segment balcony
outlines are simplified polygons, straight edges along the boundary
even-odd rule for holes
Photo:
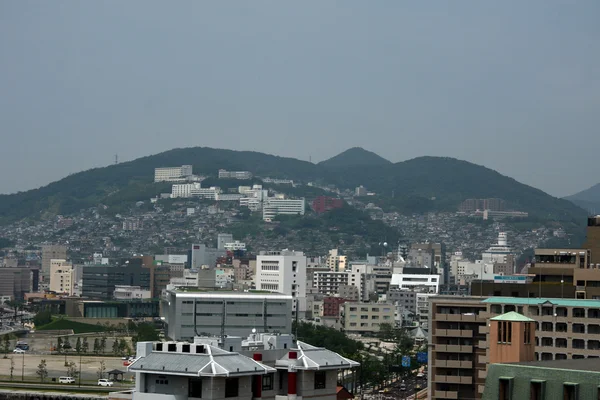
[[[435,398],[438,399],[458,399],[458,392],[448,391],[440,391],[436,390],[435,393]]]
[[[435,350],[439,352],[461,353],[472,353],[473,351],[473,346],[467,345],[452,345],[436,344],[435,346]]]
[[[472,361],[447,360],[436,360],[434,364],[438,367],[449,368],[458,368],[471,369],[472,367]]]
[[[435,319],[439,321],[444,321],[459,322],[463,321],[468,322],[472,322],[477,321],[478,316],[474,314],[444,314],[438,313],[435,315]]]
[[[440,329],[436,330],[436,336],[447,337],[459,337],[472,338],[473,336],[473,331],[469,330],[447,329]]]

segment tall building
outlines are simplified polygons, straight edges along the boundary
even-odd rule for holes
[[[119,285],[139,286],[145,289],[151,289],[152,286],[150,277],[151,273],[150,269],[140,265],[130,264],[126,264],[119,266],[85,266],[82,270],[82,296],[94,299],[111,300],[114,296],[115,287]]]
[[[219,233],[217,236],[217,249],[220,250],[225,250],[226,248],[226,244],[231,243],[233,243],[233,235],[229,233]]]
[[[326,265],[330,271],[335,272],[343,272],[346,270],[348,261],[346,256],[340,255],[338,249],[329,250],[329,254],[326,260]]]
[[[154,182],[171,182],[184,181],[192,177],[192,165],[183,165],[179,167],[175,167],[155,168],[155,175]]]
[[[67,247],[63,245],[42,245],[42,258],[41,279],[44,283],[49,281],[50,267],[52,259],[67,259]]]
[[[273,292],[282,293],[291,296],[295,300],[292,309],[292,316],[296,316],[303,317],[306,310],[306,289],[307,285],[306,272],[306,257],[303,252],[291,251],[287,250],[268,252],[262,252],[257,256],[256,265],[255,285],[257,290],[265,290]]]
[[[49,290],[59,294],[65,294],[73,297],[76,284],[75,270],[71,264],[62,259],[58,260],[52,258],[51,262],[49,284]]]
[[[600,268],[600,215],[597,215],[588,217],[587,223],[586,240],[582,247],[591,250],[591,258],[590,262],[594,264],[596,268]]]
[[[305,199],[295,199],[273,198],[268,198],[263,201],[262,211],[263,209],[263,220],[269,221],[279,215],[305,215]]]
[[[35,286],[37,286],[37,279],[34,283],[34,278],[39,277],[37,274],[38,270],[23,266],[19,266],[15,267],[0,267],[0,298],[22,299],[23,299],[26,293],[32,292]]]
[[[290,318],[293,298],[288,295],[268,293],[223,291],[203,292],[193,291],[187,292],[183,289],[167,290],[166,297],[162,304],[161,312],[166,324],[167,336],[175,340],[193,340],[194,336],[205,335],[220,335],[223,327],[227,336],[246,336],[253,327],[270,332],[291,333],[292,318]]]

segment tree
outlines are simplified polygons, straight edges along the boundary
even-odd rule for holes
[[[89,345],[87,337],[84,337],[82,345],[82,351],[83,353],[87,353],[89,349]]]
[[[71,361],[67,365],[67,376],[75,378],[77,378],[79,374],[76,363]]]
[[[78,337],[76,343],[75,349],[78,355],[79,353],[80,355],[82,348],[82,346],[81,339],[82,338]]]
[[[93,351],[96,355],[97,354],[100,352],[100,342],[98,338],[96,338],[94,340]]]
[[[135,328],[136,333],[132,337],[134,344],[138,342],[151,341],[159,341],[159,335],[153,325],[149,323],[139,323]]]
[[[102,337],[100,341],[100,350],[103,354],[105,352],[106,348],[106,337]]]
[[[7,355],[10,349],[10,345],[9,336],[7,333],[3,338],[2,351],[5,353],[4,358],[8,358]]]
[[[64,341],[63,342],[63,347],[65,350],[66,351],[70,350],[72,347],[71,345],[68,337],[65,337]]]
[[[98,379],[102,379],[104,376],[104,375],[106,368],[104,360],[100,361],[100,365],[97,371]]]
[[[116,337],[113,342],[112,348],[112,352],[116,355],[118,355],[119,351],[119,341]]]
[[[14,371],[15,367],[15,363],[13,357],[10,357],[10,376],[11,382],[13,379]]]
[[[35,323],[36,328],[38,328],[51,322],[52,320],[52,315],[50,311],[48,310],[42,310],[35,315],[33,319],[34,325]]]
[[[36,373],[40,378],[41,382],[44,382],[48,375],[47,364],[45,359],[42,359],[39,365],[38,366]]]
[[[58,337],[57,342],[57,350],[62,353],[64,349],[63,346],[63,341],[61,337]]]
[[[119,342],[119,351],[123,354],[129,354],[131,353],[127,342],[125,339],[121,339]]]

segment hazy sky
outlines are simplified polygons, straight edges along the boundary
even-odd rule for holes
[[[259,151],[319,162],[353,146],[363,146],[394,162],[425,155],[450,156],[481,164],[556,195],[568,195],[600,182],[600,2],[596,0],[560,1],[541,0],[463,1],[251,1],[0,1],[0,194],[37,187],[84,169],[111,164],[116,153],[124,161],[178,147],[203,146]]]

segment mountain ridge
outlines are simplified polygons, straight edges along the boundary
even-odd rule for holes
[[[320,162],[316,165],[323,167],[330,168],[337,168],[355,166],[388,165],[393,163],[375,153],[360,147],[352,147],[326,160]]]

